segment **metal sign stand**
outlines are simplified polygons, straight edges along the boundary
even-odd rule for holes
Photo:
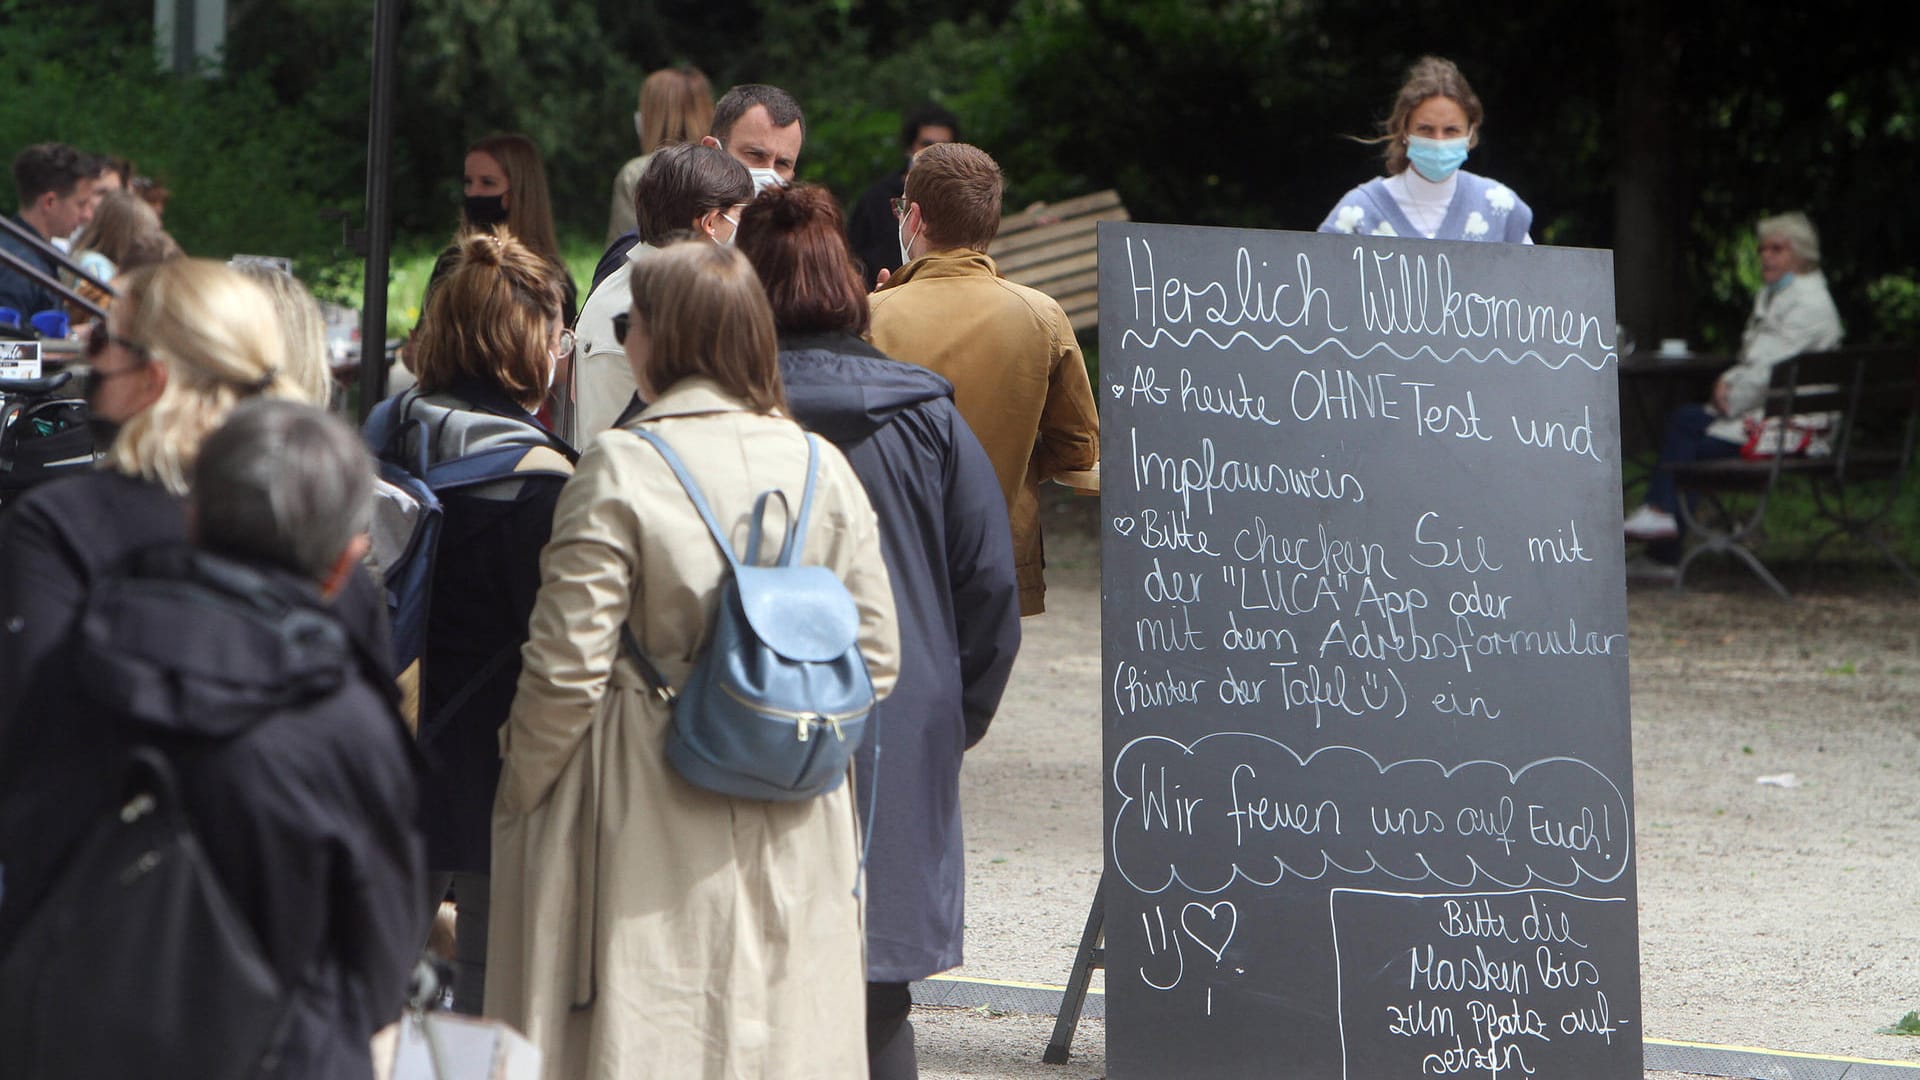
[[[1104,932],[1104,909],[1105,875],[1104,870],[1091,903],[1081,942],[1077,951],[1069,981],[1064,993],[1054,1029],[1041,1059],[1048,1064],[1066,1064],[1069,1060],[1072,1041],[1078,1025],[1093,971],[1105,967]]]

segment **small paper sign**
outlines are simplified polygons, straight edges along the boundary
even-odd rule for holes
[[[41,345],[36,341],[22,341],[0,340],[0,379],[28,379],[39,378],[42,373]]]

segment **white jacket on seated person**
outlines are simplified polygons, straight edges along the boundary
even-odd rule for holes
[[[1760,417],[1774,366],[1803,352],[1825,350],[1840,346],[1843,332],[1839,316],[1821,273],[1816,270],[1784,276],[1777,284],[1761,288],[1743,334],[1738,362],[1721,377],[1727,388],[1728,415],[1714,422],[1706,432],[1714,438],[1741,443],[1746,442],[1745,419]]]

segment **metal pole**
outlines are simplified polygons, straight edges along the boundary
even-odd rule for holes
[[[367,186],[365,232],[367,241],[360,349],[360,415],[362,419],[385,396],[387,369],[385,342],[391,227],[390,201],[392,121],[399,0],[375,0],[375,15],[367,170]]]

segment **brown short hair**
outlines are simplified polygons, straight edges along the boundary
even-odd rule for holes
[[[711,210],[727,208],[753,199],[752,178],[746,167],[726,152],[694,142],[665,147],[654,155],[635,187],[636,226],[640,241],[659,247],[674,232],[688,230],[695,219]]]
[[[914,158],[905,181],[905,196],[911,203],[919,203],[928,241],[938,248],[963,247],[984,252],[996,235],[1000,224],[1003,178],[998,164],[985,152],[971,145],[957,142],[930,146]]]
[[[709,131],[714,110],[714,100],[708,78],[696,68],[683,65],[654,72],[644,80],[638,97],[639,131],[642,153],[652,153],[664,146],[697,141]]]
[[[553,266],[502,227],[493,232],[468,235],[458,242],[455,263],[430,296],[412,351],[421,390],[431,394],[446,389],[458,375],[466,375],[497,386],[523,407],[534,409],[545,395],[551,366],[552,326],[561,316],[562,286]]]
[[[777,358],[777,338],[770,306],[751,264],[738,251],[701,239],[676,242],[633,264],[631,294],[638,326],[650,339],[646,381],[657,396],[683,379],[699,376],[714,380],[723,390],[762,414],[786,409]]]
[[[1479,132],[1484,116],[1483,105],[1457,66],[1450,61],[1436,56],[1425,56],[1408,69],[1406,79],[1396,97],[1391,113],[1381,126],[1382,134],[1365,142],[1384,143],[1386,172],[1389,176],[1401,174],[1409,167],[1406,143],[1410,114],[1428,99],[1438,96],[1448,98],[1458,104],[1465,113],[1471,130],[1469,146],[1477,145]]]
[[[522,134],[508,133],[487,136],[468,147],[468,153],[486,153],[500,165],[507,183],[508,202],[506,228],[525,246],[555,265],[561,262],[551,207],[548,184],[541,153],[532,139]],[[465,222],[463,212],[463,232],[471,229]]]
[[[863,277],[853,263],[839,207],[828,190],[813,184],[797,184],[783,188],[771,188],[752,201],[743,214],[736,246],[753,265],[767,293],[777,329],[783,334],[843,331],[861,336],[868,330],[870,317]]]

